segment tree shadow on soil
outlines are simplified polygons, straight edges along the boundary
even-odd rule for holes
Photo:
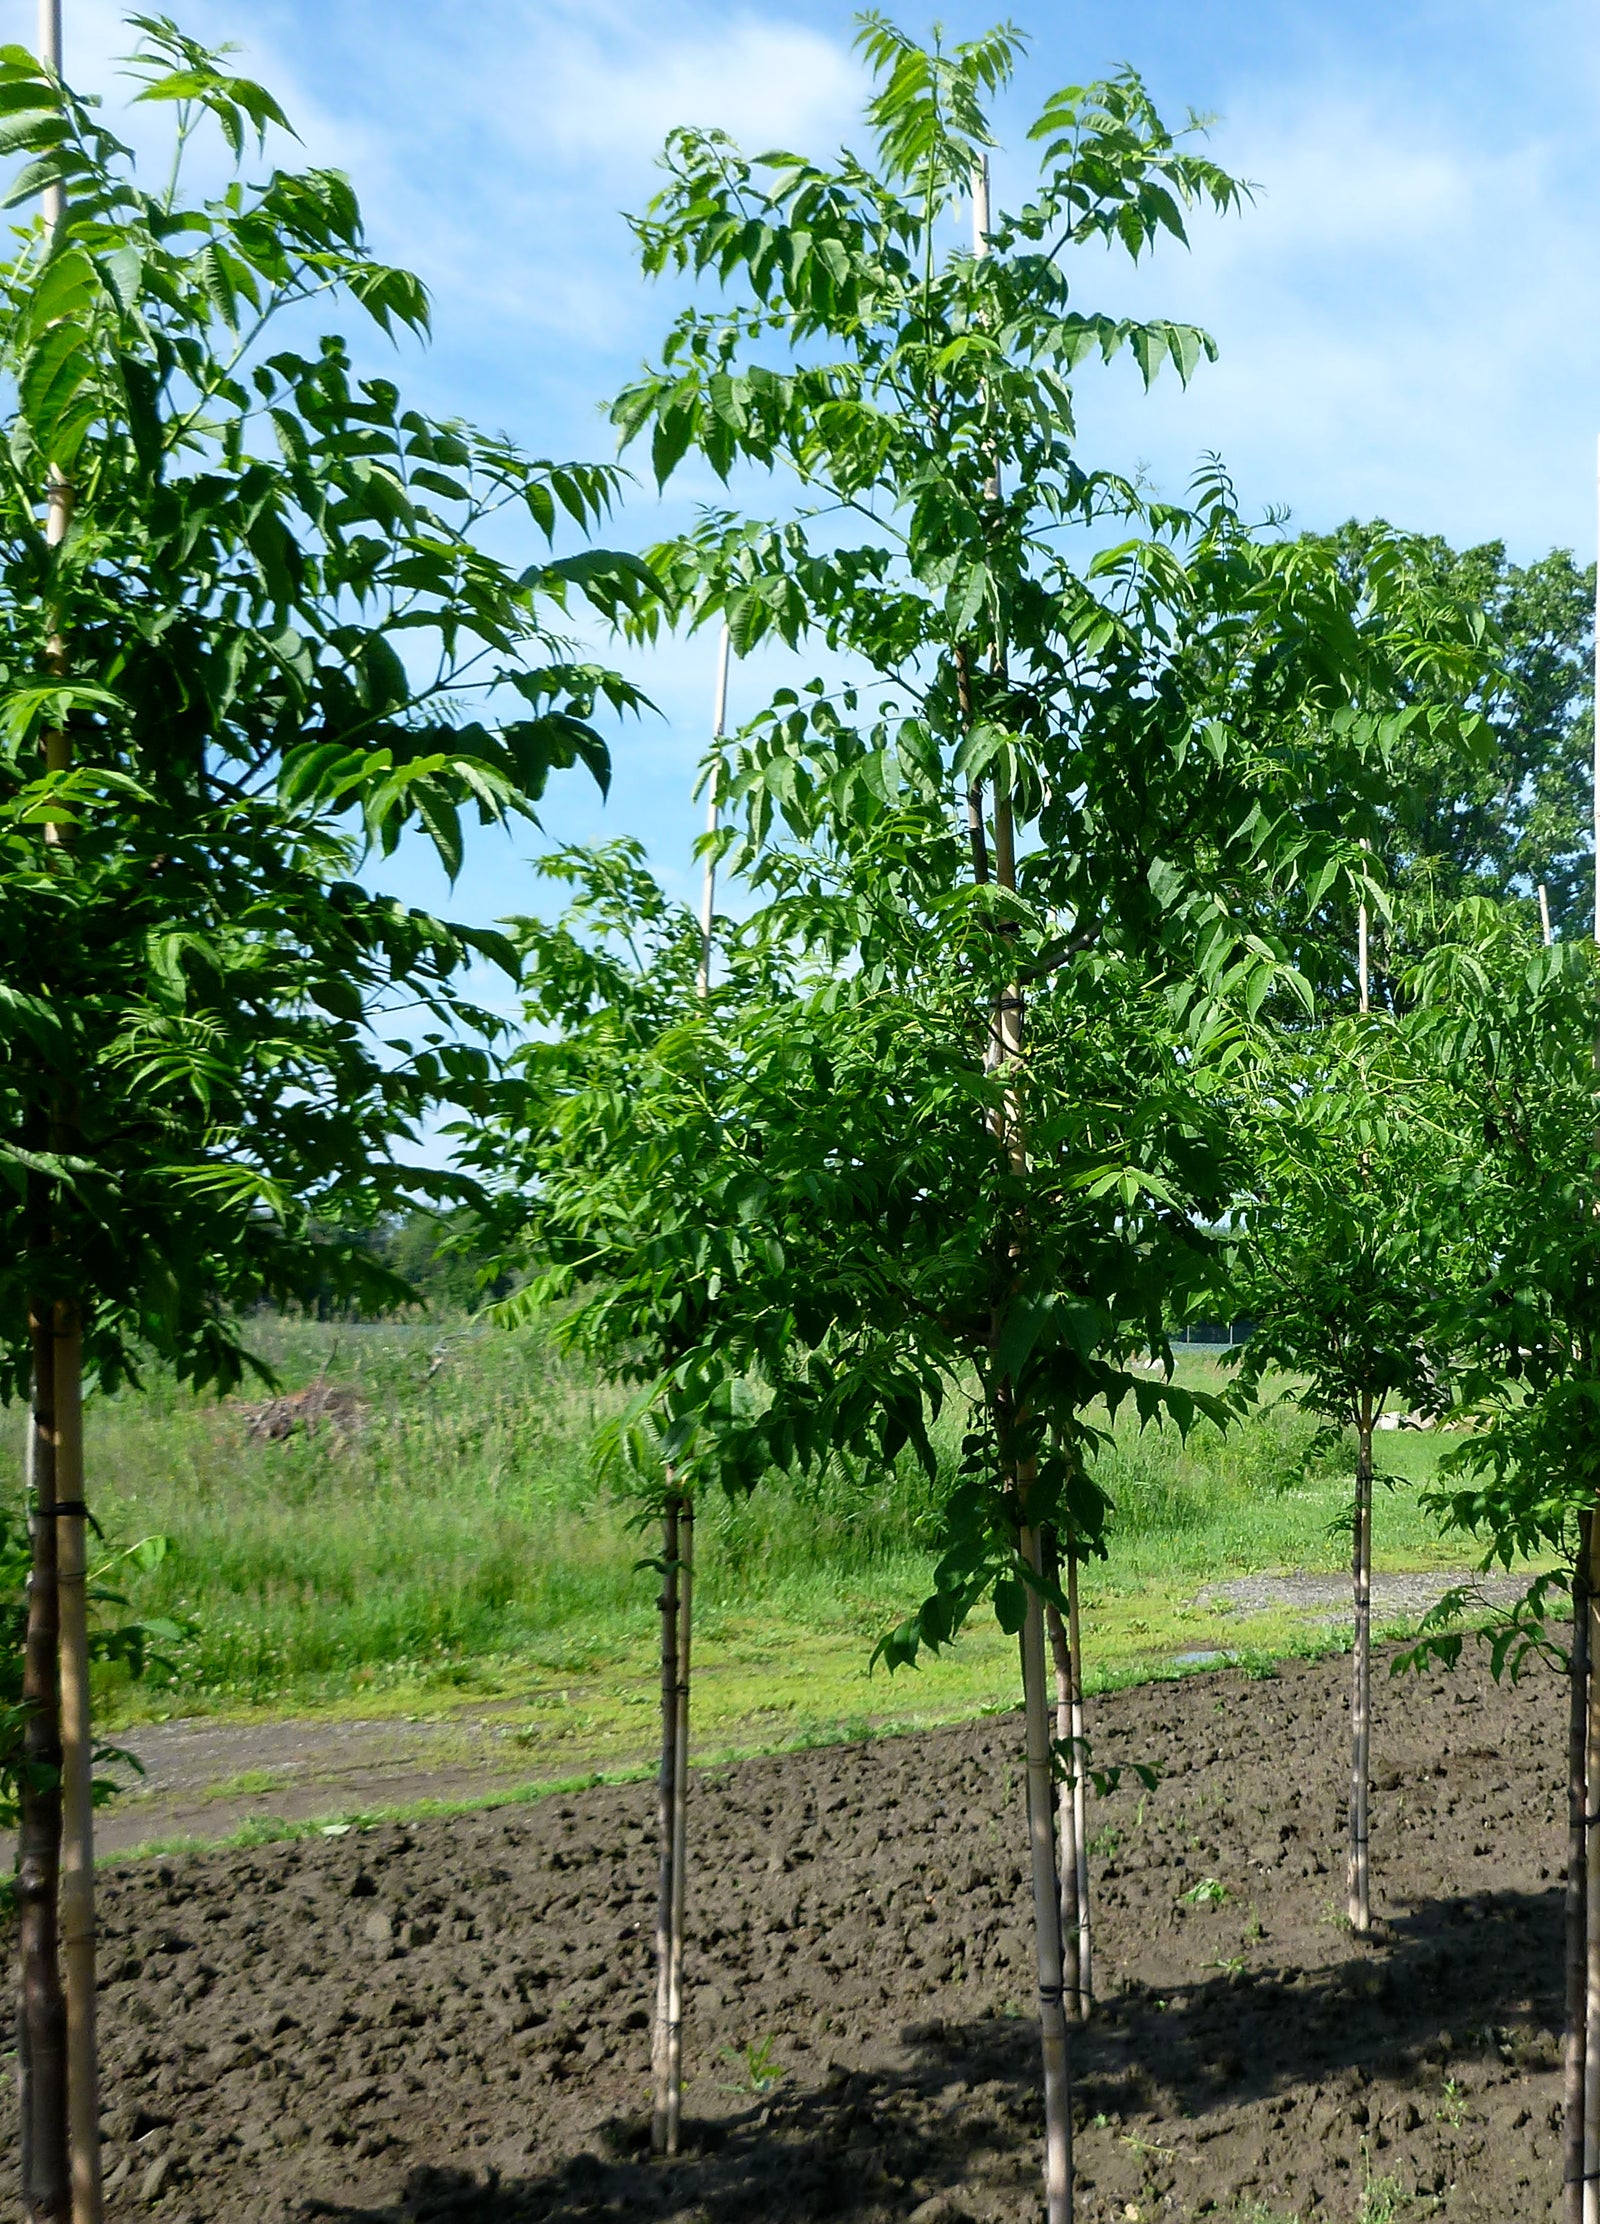
[[[457,2168],[418,2167],[396,2199],[376,2208],[307,2201],[298,2214],[348,2224],[621,2224],[625,2218],[693,2218],[696,2224],[814,2224],[897,2208],[907,2213],[948,2188],[951,2220],[962,2216],[961,2189],[979,2177],[991,2191],[1033,2183],[1042,2126],[1035,2024],[1017,2016],[909,2026],[900,2036],[914,2057],[909,2067],[832,2073],[821,2087],[783,2089],[731,2116],[690,2128],[689,2151],[669,2165],[647,2159],[639,2122],[608,2124],[595,2145],[548,2172],[508,2179]],[[1478,2053],[1551,2067],[1560,2026],[1561,1891],[1494,1892],[1421,1902],[1332,1965],[1244,1970],[1219,1965],[1216,1975],[1157,1993],[1137,1984],[1111,1996],[1074,2040],[1078,2121],[1212,2116],[1336,2081],[1346,2072],[1404,2088],[1438,2075],[1443,2062]]]
[[[1339,1962],[1301,1969],[1287,1962],[1258,1971],[1219,1964],[1215,1975],[1158,1993],[1133,1985],[1098,2010],[1092,2040],[1081,2048],[1079,2091],[1087,2113],[1165,2112],[1199,2116],[1214,2108],[1246,2105],[1358,2071],[1400,2086],[1415,2083],[1447,2058],[1492,2052],[1545,2066],[1562,2021],[1562,1893],[1556,1888],[1540,1893],[1500,1891],[1425,1900],[1386,1923],[1370,1943],[1354,1941]]]

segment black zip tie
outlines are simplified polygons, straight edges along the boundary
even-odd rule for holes
[[[104,1542],[104,1531],[88,1506],[83,1500],[58,1500],[48,1507],[38,1508],[39,1513],[53,1517],[77,1518],[86,1520],[98,1538]]]

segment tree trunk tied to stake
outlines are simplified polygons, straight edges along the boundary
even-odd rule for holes
[[[67,2105],[67,2017],[59,1964],[57,1899],[60,1867],[61,1793],[57,1659],[59,1619],[55,1469],[54,1338],[51,1319],[33,1312],[34,1369],[26,1454],[31,1486],[31,1561],[23,1669],[24,1732],[17,1875],[22,2196],[28,2224],[63,2224],[71,2210]]]
[[[1600,1523],[1591,1511],[1587,1521],[1587,1644],[1588,1666],[1585,1735],[1584,1888],[1584,2036],[1582,2098],[1582,2224],[1600,2224],[1600,1796],[1600,1678],[1594,1671],[1600,1656]]]
[[[1084,1718],[1077,1562],[1069,1547],[1063,1564],[1059,1538],[1053,1530],[1046,1540],[1046,1568],[1059,1587],[1064,1577],[1068,1609],[1065,1619],[1053,1601],[1046,1604],[1046,1627],[1054,1671],[1057,1751],[1068,1759],[1068,1768],[1057,1787],[1057,1855],[1059,1865],[1063,1971],[1067,2010],[1073,2020],[1084,2021],[1092,2010],[1092,1917],[1089,1891],[1086,1828],[1087,1743]]]
[[[651,2135],[652,2153],[667,2153],[668,2079],[667,2073],[672,1925],[674,1902],[674,1843],[679,1602],[678,1593],[678,1497],[669,1490],[664,1506],[662,1524],[661,1589],[657,1600],[660,1613],[661,1751],[658,1797],[659,1868],[656,1934],[656,2002],[652,2042],[653,2102]]]
[[[1055,1838],[1055,1777],[1051,1744],[1042,1593],[1044,1562],[1040,1532],[1028,1519],[1027,1494],[1031,1476],[1019,1464],[1013,1473],[1019,1553],[1036,1580],[1026,1588],[1020,1646],[1025,1715],[1026,1806],[1035,1925],[1046,2134],[1045,2179],[1047,2224],[1072,2224],[1073,2186],[1070,2055],[1064,1993],[1060,1879]],[[1023,1002],[1019,983],[1011,981],[997,1000],[987,1064],[1014,1075],[1023,1058]],[[1010,796],[996,783],[993,796],[993,873],[998,890],[1016,890],[1014,823]],[[1009,1087],[997,1119],[997,1138],[1016,1174],[1026,1172],[1027,1160],[1020,1101]],[[973,167],[974,256],[981,261],[988,252],[989,184],[987,160]],[[987,877],[980,788],[969,790],[968,809],[975,875],[980,883]],[[1008,1380],[994,1386],[995,1409],[1002,1446],[1014,1445],[1015,1410]],[[971,716],[970,665],[958,660],[958,681],[965,681],[963,709]],[[998,468],[986,480],[985,495],[992,507],[1000,501]],[[994,656],[995,676],[1004,678],[1003,650],[997,641]]]
[[[682,1976],[687,1874],[686,1842],[694,1517],[693,1502],[669,1472],[663,1519],[661,1613],[662,1738],[659,1804],[660,1854],[656,1942],[657,1990],[652,2053],[653,2087],[651,2146],[655,2155],[676,2155],[680,2145],[682,2086]],[[714,838],[718,832],[721,764],[719,755],[709,774],[697,992],[703,1006],[709,999],[713,945],[715,886]],[[724,741],[732,638],[725,622],[720,635],[713,721],[713,744]]]
[[[1565,1900],[1565,1998],[1566,2024],[1563,2073],[1563,2224],[1583,2224],[1587,1958],[1586,1947],[1587,1881],[1587,1739],[1589,1692],[1589,1564],[1593,1515],[1580,1516],[1578,1546],[1572,1570],[1572,1632],[1569,1656],[1568,1773],[1568,1833]]]
[[[1600,2224],[1600,1672],[1600,1505],[1598,1501],[1582,1525],[1587,1601],[1587,1672],[1584,1784],[1584,1982],[1581,2137],[1582,2141],[1582,2224]],[[1600,566],[1597,562],[1593,755],[1594,895],[1593,930],[1596,943],[1600,945]],[[1597,529],[1600,533],[1600,446],[1597,442]],[[1600,1044],[1595,1045],[1596,1065],[1600,1068]],[[1569,2031],[1569,2073],[1573,2040]],[[1570,2116],[1567,2137],[1574,2137]]]
[[[1349,1846],[1347,1871],[1348,1917],[1352,1930],[1363,1936],[1370,1931],[1369,1848],[1369,1804],[1371,1683],[1370,1668],[1373,1404],[1365,1393],[1359,1406],[1357,1464],[1352,1545],[1354,1633],[1351,1714],[1351,1773],[1348,1824]]]
[[[34,1299],[35,1377],[32,1454],[36,1487],[49,1466],[49,1501],[36,1489],[33,1585],[43,1584],[40,1554],[43,1528],[53,1531],[46,1547],[55,1591],[54,1705],[60,1774],[55,1816],[59,1839],[56,1951],[65,1979],[65,2103],[38,2092],[44,2064],[30,2064],[34,2108],[65,2117],[72,2224],[100,2224],[102,2207],[96,2031],[92,1745],[88,1667],[86,1510],[84,1505],[81,1318],[73,1298],[39,1293]],[[72,486],[53,463],[47,479],[46,545],[59,551],[71,527]],[[62,65],[61,0],[39,0],[39,54],[46,67],[59,78]],[[71,1078],[58,1075],[50,1141],[58,1155],[74,1147],[75,1103]],[[42,189],[42,212],[47,238],[53,245],[65,225],[65,199],[58,181]],[[46,770],[65,774],[72,765],[71,736],[58,727],[43,736]],[[46,644],[45,667],[52,678],[66,677],[68,644],[55,623]],[[62,848],[70,837],[65,826],[48,821],[43,832],[47,847]],[[57,1241],[53,1227],[46,1235],[47,1248]],[[48,1433],[49,1463],[40,1456]]]

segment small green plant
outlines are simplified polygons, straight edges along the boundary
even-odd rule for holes
[[[773,2090],[788,2074],[786,2068],[776,2061],[773,2052],[773,2040],[770,2035],[748,2045],[741,2051],[731,2047],[722,2047],[721,2056],[734,2069],[742,2074],[742,2082],[724,2086],[723,2091],[763,2096]]]
[[[1463,2088],[1453,2077],[1447,2077],[1444,2083],[1440,2104],[1435,2112],[1436,2120],[1450,2124],[1453,2128],[1459,2128],[1464,2120],[1466,2109],[1466,2098]]]
[[[1180,1896],[1185,1904],[1195,1906],[1216,1906],[1226,1904],[1231,1896],[1227,1887],[1217,1878],[1208,1876],[1200,1880]]]
[[[1257,1908],[1252,1907],[1249,1921],[1244,1927],[1243,1938],[1246,1943],[1258,1943],[1266,1937],[1265,1928]]]
[[[1370,2171],[1370,2160],[1364,2151],[1364,2182],[1357,2224],[1395,2224],[1411,2203],[1398,2177],[1387,2175],[1374,2178]]]
[[[1219,1957],[1207,1965],[1224,1973],[1230,1977],[1236,1977],[1243,1973],[1247,1965],[1245,1956]]]

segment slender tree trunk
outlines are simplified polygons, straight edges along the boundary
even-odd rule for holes
[[[1042,1601],[1028,1588],[1021,1642],[1025,1714],[1027,1814],[1034,1913],[1044,2087],[1046,2224],[1070,2224],[1074,2210],[1069,2035],[1064,1999],[1059,1887],[1054,1838],[1054,1787],[1050,1762],[1050,1717]],[[1021,1551],[1036,1572],[1043,1569],[1038,1532],[1023,1529]]]
[[[55,1465],[54,1336],[48,1304],[36,1300],[31,1312],[34,1376],[29,1423],[29,1464],[32,1479],[31,1558],[23,1672],[24,1731],[16,1892],[19,1922],[19,2047],[22,2112],[20,2151],[23,2205],[28,2224],[64,2224],[72,2211],[68,2145],[67,2018],[59,1964],[58,1910],[61,1822],[61,1752],[57,1685],[59,1628]]]
[[[1093,2007],[1092,1906],[1089,1885],[1087,1822],[1087,1747],[1083,1687],[1083,1661],[1079,1599],[1079,1572],[1077,1558],[1069,1553],[1067,1568],[1068,1625],[1071,1686],[1071,1732],[1074,1752],[1079,1758],[1073,1793],[1074,1821],[1074,1845],[1077,1865],[1078,1961],[1081,2013],[1086,2018]]]
[[[676,2154],[680,2145],[682,2086],[682,1987],[687,1868],[686,1838],[694,1543],[694,1510],[692,1498],[682,1499],[679,1523],[680,1549],[678,1638],[674,1744],[675,1748],[672,1827],[673,1865],[667,2028],[667,2106],[666,2153]]]
[[[1063,1983],[1067,2015],[1081,2021],[1085,2009],[1080,1967],[1080,1875],[1077,1857],[1077,1782],[1083,1757],[1073,1735],[1071,1650],[1065,1621],[1054,1602],[1045,1603],[1045,1622],[1054,1673],[1055,1709],[1055,1741],[1057,1757],[1056,1812]],[[1043,1547],[1046,1573],[1059,1586],[1063,1570],[1055,1531],[1044,1532]]]
[[[54,1319],[61,1735],[62,1757],[62,1848],[60,1917],[67,2013],[69,2136],[74,2224],[100,2224],[102,2202],[96,2026],[96,1935],[94,1879],[93,1752],[88,1664],[87,1547],[82,1424],[82,1336],[76,1307],[58,1302]]]
[[[1371,1559],[1373,1413],[1370,1399],[1364,1397],[1360,1409],[1352,1555],[1355,1624],[1351,1713],[1351,1771],[1349,1809],[1348,1914],[1352,1930],[1363,1935],[1370,1931],[1369,1846]]]
[[[652,2048],[653,2100],[651,2136],[652,2153],[667,2154],[669,2108],[668,2037],[671,2018],[671,1943],[673,1934],[675,1793],[677,1776],[679,1497],[670,1490],[665,1503],[662,1530],[662,1577],[658,1605],[661,1616],[661,1755],[658,1795],[659,1869],[656,1944],[657,1986]]]
[[[1585,1737],[1585,1976],[1585,2034],[1583,2080],[1583,2224],[1600,2224],[1600,1675],[1595,1672],[1600,1660],[1600,1522],[1595,1509],[1589,1517],[1587,1578],[1589,1667]]]
[[[1587,1952],[1587,1754],[1590,1608],[1588,1586],[1592,1512],[1580,1517],[1579,1542],[1572,1573],[1572,1632],[1569,1659],[1568,1774],[1568,1834],[1565,1906],[1566,1967],[1565,1995],[1563,2224],[1583,2224]]]

